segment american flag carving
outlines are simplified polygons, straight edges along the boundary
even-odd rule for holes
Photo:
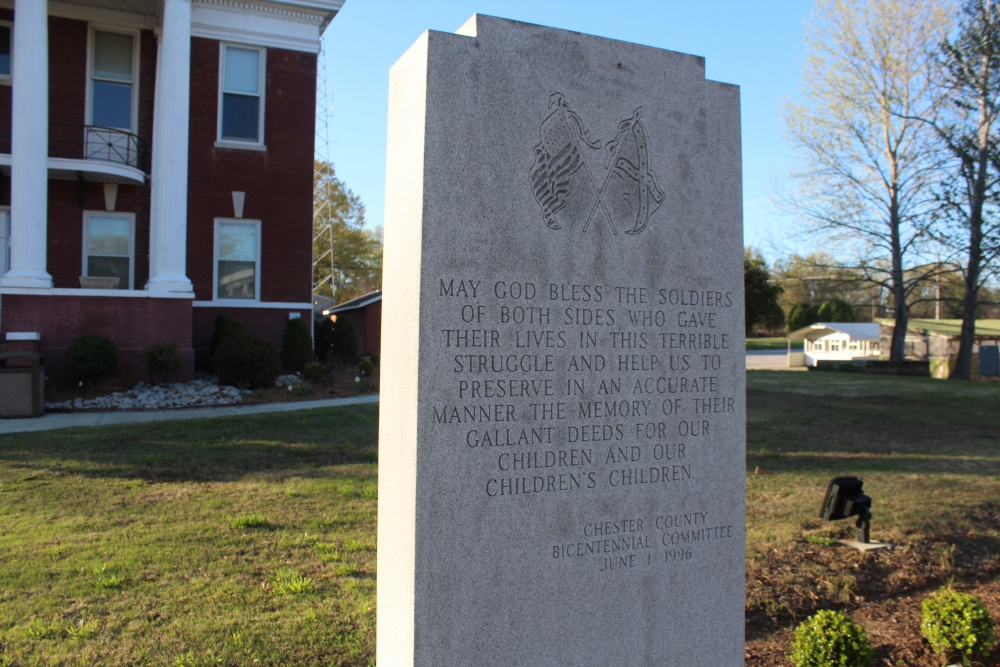
[[[541,207],[545,224],[552,229],[561,229],[554,215],[564,207],[571,192],[570,177],[583,167],[588,169],[579,145],[581,141],[591,149],[600,149],[600,143],[591,141],[576,113],[571,110],[562,94],[555,93],[550,96],[549,109],[556,109],[541,123],[539,144],[535,146],[535,162],[529,174],[531,186],[535,197]]]
[[[604,146],[604,183],[599,188],[588,163],[587,148],[597,152],[601,147],[600,141],[592,141],[579,116],[570,108],[563,94],[555,93],[550,96],[549,107],[552,111],[540,125],[540,141],[535,147],[535,161],[528,175],[533,194],[541,209],[545,225],[554,230],[562,228],[556,216],[563,210],[563,219],[580,217],[585,233],[596,218],[605,218],[612,232],[617,235],[620,223],[631,236],[643,232],[652,216],[665,200],[651,167],[648,136],[641,120],[641,107],[630,117],[620,122],[615,138]],[[567,205],[581,188],[588,191],[585,207],[568,214]],[[581,171],[587,176],[574,176]]]

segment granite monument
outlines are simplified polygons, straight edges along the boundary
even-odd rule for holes
[[[427,31],[391,69],[387,160],[379,462],[377,665],[387,667],[670,665],[716,667],[744,664],[745,417],[739,88],[705,79],[704,58],[477,14],[455,34]]]

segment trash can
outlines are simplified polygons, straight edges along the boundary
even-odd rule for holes
[[[8,363],[0,368],[0,419],[40,417],[45,411],[44,394],[44,364],[42,355],[28,352],[8,352],[0,354],[0,362],[8,362],[15,359],[28,361],[28,364],[14,365]]]
[[[980,346],[979,367],[980,375],[985,376],[995,376],[1000,375],[1000,355],[998,355],[998,346]]]

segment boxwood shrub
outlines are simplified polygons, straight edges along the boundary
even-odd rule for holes
[[[965,665],[970,665],[973,656],[987,656],[996,642],[993,622],[988,611],[980,599],[975,596],[948,588],[944,588],[924,600],[922,604],[921,631],[935,652],[951,660],[958,659]]]
[[[313,361],[313,342],[309,327],[302,319],[290,319],[287,324],[282,343],[281,358],[285,370],[289,372],[300,372],[308,364]]]
[[[277,352],[271,344],[263,339],[248,333],[228,337],[220,346],[212,358],[212,363],[221,384],[251,389],[272,387],[279,373]]]
[[[94,335],[82,335],[74,339],[68,347],[67,352],[71,366],[80,378],[87,383],[96,381],[112,372],[118,364],[118,350],[115,344],[106,337]]]
[[[174,344],[155,342],[143,349],[143,359],[146,366],[148,376],[153,382],[158,383],[165,381],[171,375],[179,370],[181,363]]]
[[[874,663],[874,651],[864,628],[839,611],[827,610],[820,610],[796,628],[790,656],[791,662],[798,667],[871,667]]]

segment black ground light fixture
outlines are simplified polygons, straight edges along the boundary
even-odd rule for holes
[[[830,482],[823,503],[820,513],[821,519],[833,521],[857,516],[856,529],[857,541],[862,544],[870,544],[871,503],[871,498],[862,493],[863,481],[854,477],[837,477]]]

